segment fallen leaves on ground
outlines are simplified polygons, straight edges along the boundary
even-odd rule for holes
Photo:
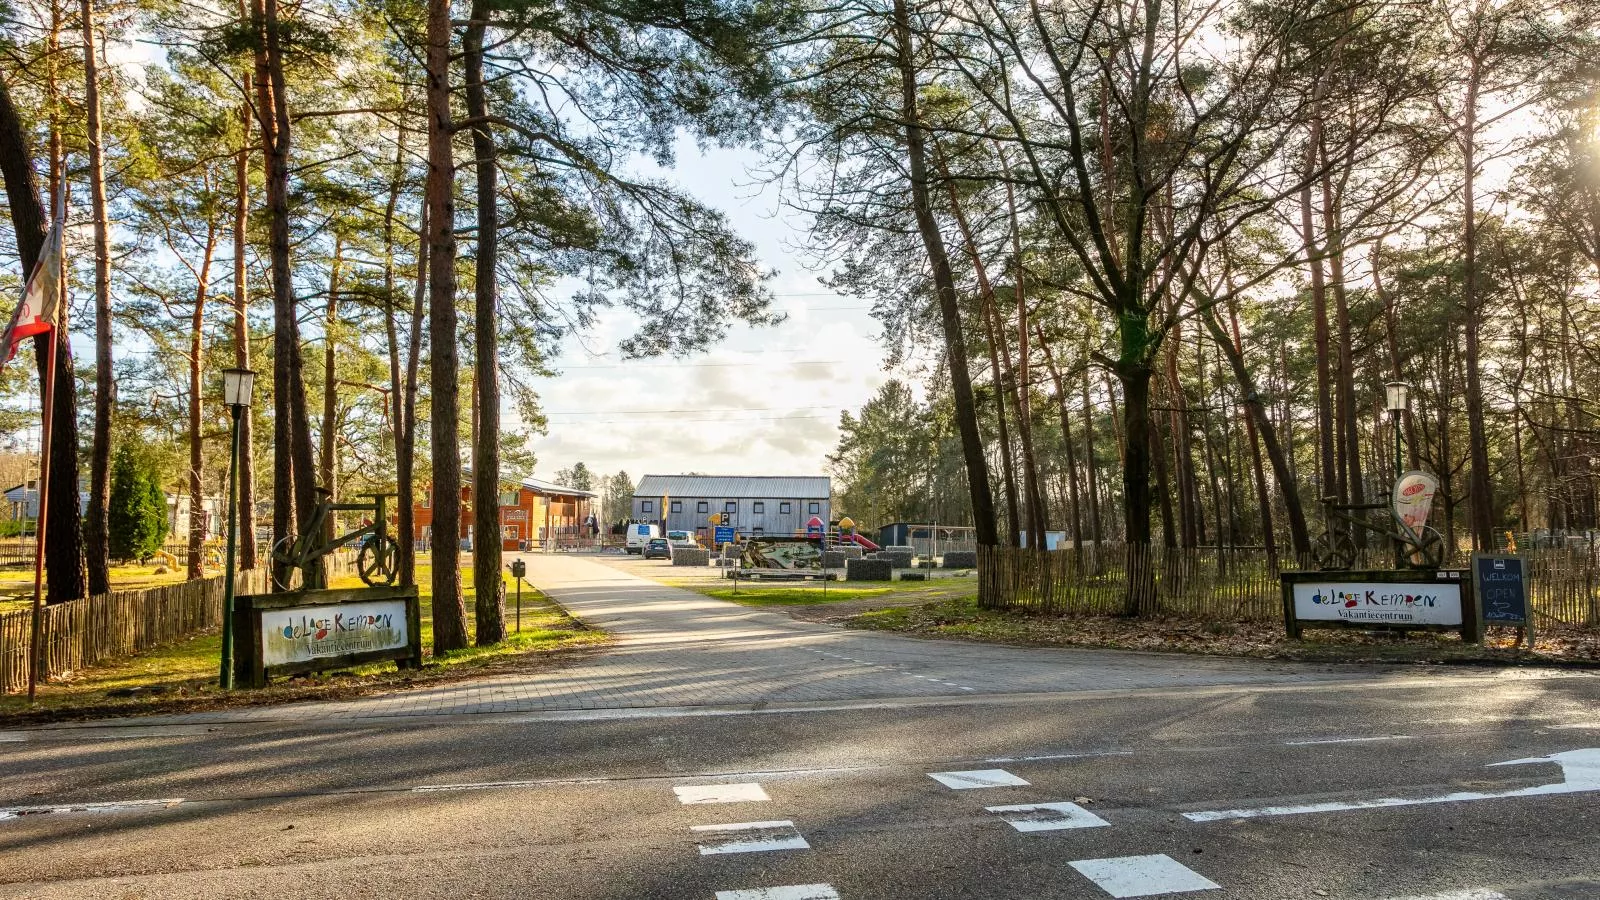
[[[982,610],[971,597],[935,603],[862,610],[840,622],[848,627],[899,632],[924,636],[1032,646],[1065,646],[1187,653],[1318,662],[1376,662],[1530,664],[1600,666],[1600,630],[1564,627],[1540,630],[1535,652],[1514,648],[1515,632],[1510,629],[1492,629],[1482,646],[1463,642],[1455,632],[1378,632],[1337,629],[1306,629],[1303,640],[1289,640],[1281,622],[1234,622],[1171,618],[1128,618],[1112,616],[1061,616],[1027,612]]]

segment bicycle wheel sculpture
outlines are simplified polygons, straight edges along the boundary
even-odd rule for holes
[[[356,560],[358,576],[369,586],[393,585],[398,577],[398,561],[399,545],[395,539],[385,536],[374,536],[362,545]]]
[[[1324,532],[1315,539],[1311,546],[1312,561],[1320,570],[1347,570],[1354,565],[1357,553],[1353,540],[1347,535],[1342,533]]]

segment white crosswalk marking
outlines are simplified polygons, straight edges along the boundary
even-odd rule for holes
[[[1029,782],[1013,774],[1001,769],[979,770],[928,773],[929,776],[949,788],[956,790],[978,789],[1011,786],[1028,786]]]
[[[1498,891],[1486,889],[1469,889],[1425,896],[1421,895],[1397,898],[1390,898],[1390,900],[1510,900],[1506,895]]]
[[[705,836],[708,842],[699,844],[699,852],[703,855],[761,852],[795,849],[809,849],[809,843],[799,834],[792,821],[777,821],[694,826],[692,830]]]
[[[840,900],[840,896],[830,884],[809,884],[752,889],[720,891],[715,894],[716,900]]]
[[[1073,802],[1059,802],[1055,803],[1031,804],[986,807],[986,811],[998,814],[1019,832],[1031,832],[1109,826],[1109,822]]]
[[[1220,886],[1164,854],[1071,861],[1070,865],[1114,898],[1130,898],[1219,889]]]
[[[741,783],[737,784],[679,786],[673,789],[680,802],[686,805],[769,801],[769,797],[758,783]]]

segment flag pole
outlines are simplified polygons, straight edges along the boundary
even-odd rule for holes
[[[57,359],[58,334],[53,326],[46,334],[48,339],[47,366],[45,375],[41,435],[41,456],[36,529],[35,573],[32,612],[29,676],[29,704],[35,701],[38,676],[43,650],[41,643],[41,625],[45,542],[47,529],[48,485]]]

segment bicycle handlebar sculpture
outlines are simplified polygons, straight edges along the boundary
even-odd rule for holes
[[[393,494],[365,494],[360,496],[372,498],[370,503],[333,503],[331,491],[318,487],[317,492],[320,499],[298,536],[282,538],[273,548],[274,582],[277,591],[289,590],[289,571],[297,569],[301,572],[301,588],[307,590],[326,589],[324,570],[318,563],[321,558],[354,541],[361,541],[357,559],[357,574],[368,586],[393,585],[398,575],[399,544],[387,531],[387,498]],[[353,531],[330,538],[327,529],[331,514],[340,511],[373,513],[372,520]]]

